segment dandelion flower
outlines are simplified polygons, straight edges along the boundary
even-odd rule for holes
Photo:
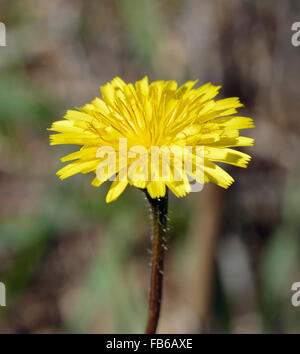
[[[122,79],[117,77],[101,88],[102,98],[96,98],[90,103],[76,110],[68,110],[63,120],[54,122],[50,129],[60,133],[51,135],[51,145],[64,144],[82,145],[81,149],[62,158],[62,162],[76,160],[58,171],[57,174],[62,180],[75,174],[92,172],[96,175],[91,185],[98,187],[105,181],[97,176],[97,169],[105,160],[104,156],[98,157],[97,152],[100,147],[107,146],[114,148],[117,153],[116,160],[116,170],[111,171],[115,177],[106,198],[107,203],[115,200],[124,190],[128,184],[140,188],[146,189],[151,198],[159,198],[165,195],[167,186],[178,198],[184,196],[191,191],[190,180],[198,178],[190,171],[177,171],[182,177],[180,181],[174,179],[174,169],[178,168],[172,159],[168,167],[170,176],[168,180],[158,177],[154,181],[149,177],[150,171],[141,168],[134,171],[135,178],[124,177],[118,178],[121,173],[121,156],[118,155],[120,139],[126,139],[128,151],[136,145],[145,148],[147,161],[151,163],[150,151],[152,146],[165,147],[172,147],[199,146],[203,147],[203,176],[201,183],[210,181],[226,189],[235,181],[226,171],[215,163],[221,162],[245,168],[251,156],[231,148],[236,147],[253,145],[253,139],[239,135],[239,130],[254,127],[252,119],[235,115],[238,108],[243,106],[237,97],[214,100],[222,86],[215,86],[209,83],[194,89],[196,81],[190,81],[179,87],[175,81],[157,81],[149,84],[147,76],[134,84],[126,84]],[[132,170],[135,159],[128,157],[128,171]],[[195,165],[195,160],[192,152],[191,159]],[[107,180],[112,176],[106,175]]]
[[[159,317],[162,292],[164,245],[166,233],[169,188],[177,197],[182,197],[192,191],[191,181],[203,184],[210,181],[224,188],[228,188],[235,180],[217,163],[225,163],[245,168],[251,156],[232,148],[243,146],[252,146],[254,141],[252,138],[240,136],[239,130],[254,127],[252,119],[236,115],[238,108],[243,106],[237,97],[214,100],[221,87],[208,83],[195,89],[196,81],[190,81],[178,88],[176,81],[157,81],[149,84],[147,77],[133,84],[127,84],[121,79],[117,77],[101,88],[102,98],[97,98],[79,109],[66,111],[65,119],[53,123],[50,129],[59,133],[50,136],[51,145],[66,144],[73,144],[81,146],[80,150],[63,157],[62,162],[75,160],[56,172],[62,180],[75,174],[93,172],[95,176],[91,185],[98,187],[109,179],[113,181],[106,198],[107,203],[116,200],[128,184],[144,190],[151,207],[153,227],[152,248],[152,260],[148,319],[146,333],[152,334],[156,332]]]

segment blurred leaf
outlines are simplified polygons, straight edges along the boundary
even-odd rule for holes
[[[160,12],[158,10],[158,4],[155,0],[150,1],[144,0],[125,0],[119,1],[116,2],[121,10],[127,26],[129,35],[132,41],[133,47],[137,54],[146,65],[151,65],[152,59],[156,54],[157,48],[162,32],[162,21]]]
[[[53,106],[51,100],[34,87],[32,85],[26,78],[22,72],[11,74],[7,71],[1,74],[0,87],[0,128],[2,132],[9,135],[17,129],[25,126],[28,129],[43,131],[46,136],[46,129],[53,114]]]

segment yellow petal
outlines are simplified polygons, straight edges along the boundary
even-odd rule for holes
[[[166,193],[165,182],[159,181],[152,181],[147,184],[147,190],[152,199],[164,197]]]
[[[253,122],[253,119],[247,117],[233,116],[231,117],[229,117],[219,118],[214,121],[215,123],[219,124],[220,127],[225,127],[235,129],[241,129],[254,128],[255,126]]]
[[[234,179],[225,171],[222,168],[211,162],[206,159],[205,161],[204,172],[206,177],[212,182],[226,189],[234,182]]]
[[[61,178],[59,179],[64,179],[78,173],[87,173],[96,170],[97,167],[99,163],[99,160],[93,160],[91,161],[77,161],[69,164],[60,169],[57,173],[57,175]]]
[[[114,181],[111,186],[107,194],[106,198],[106,202],[109,203],[117,199],[120,195],[125,189],[128,183],[127,181]]]
[[[222,148],[206,147],[205,157],[213,161],[221,162],[226,163],[240,167],[246,167],[248,163],[251,159],[251,156],[242,152],[235,150],[226,148]]]
[[[96,158],[96,154],[98,150],[98,147],[89,147],[87,148],[81,148],[80,150],[65,156],[61,158],[61,161],[64,162],[74,160],[76,159],[87,160],[95,159]]]
[[[91,184],[92,185],[96,187],[98,187],[102,185],[105,181],[103,181],[99,180],[97,176],[93,179],[93,180]]]
[[[76,120],[91,121],[92,117],[89,115],[85,113],[79,111],[73,110],[68,110],[65,115],[64,118],[70,120]]]
[[[68,144],[81,145],[89,145],[89,146],[98,144],[100,139],[100,138],[95,135],[91,134],[83,133],[79,134],[79,133],[74,134],[70,133],[57,133],[59,134],[54,134],[50,135],[50,145]]]

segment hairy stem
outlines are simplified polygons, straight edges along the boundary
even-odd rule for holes
[[[165,197],[156,199],[151,198],[146,190],[146,196],[150,204],[153,225],[152,246],[151,273],[149,307],[147,327],[145,334],[152,334],[156,333],[160,312],[162,294],[163,272],[163,263],[164,259],[167,223],[168,201],[168,191],[166,191]]]

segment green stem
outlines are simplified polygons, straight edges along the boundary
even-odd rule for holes
[[[162,294],[163,272],[163,265],[165,249],[167,223],[168,201],[168,191],[166,191],[165,197],[156,199],[151,198],[147,191],[145,191],[148,200],[150,204],[153,227],[152,244],[151,274],[149,305],[148,320],[145,334],[152,334],[156,333],[160,312]]]

